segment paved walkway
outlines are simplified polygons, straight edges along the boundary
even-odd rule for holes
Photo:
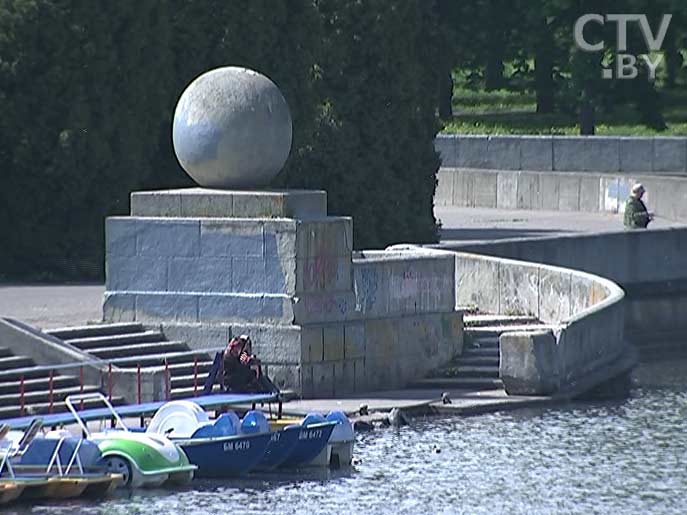
[[[104,290],[104,285],[0,285],[0,317],[15,318],[27,324],[40,328],[51,328],[75,325],[83,325],[88,322],[102,320],[102,301]]]
[[[454,241],[478,241],[513,238],[551,237],[564,234],[599,232],[615,232],[624,230],[622,216],[605,213],[594,213],[547,211],[511,210],[480,208],[443,207],[437,206],[434,214],[442,223],[441,236],[442,244]],[[658,217],[649,225],[650,229],[662,228],[686,225]]]
[[[351,416],[358,413],[361,405],[366,405],[370,412],[387,412],[395,408],[412,411],[448,413],[466,415],[536,406],[544,406],[563,401],[549,397],[519,396],[507,396],[504,390],[471,391],[466,390],[401,389],[399,390],[380,391],[352,395],[337,399],[310,399],[289,401],[283,405],[284,413],[292,415],[304,415],[312,411],[326,413],[334,409],[343,411]],[[445,390],[451,402],[447,404],[442,403],[442,394]]]

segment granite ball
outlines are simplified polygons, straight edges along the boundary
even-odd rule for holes
[[[189,176],[201,187],[231,189],[259,188],[267,185],[282,169],[290,151],[292,140],[292,121],[287,103],[277,86],[268,77],[249,69],[238,67],[223,67],[206,72],[194,80],[181,95],[174,114],[173,127],[173,140],[174,150],[180,164]]]

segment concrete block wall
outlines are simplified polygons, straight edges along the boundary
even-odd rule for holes
[[[106,221],[106,290],[103,308],[105,321],[136,321],[160,326],[168,338],[183,341],[194,349],[223,347],[231,336],[247,332],[253,339],[255,351],[268,367],[270,375],[278,385],[309,395],[329,396],[372,389],[401,386],[450,360],[462,347],[462,313],[455,310],[454,259],[451,253],[415,248],[353,254],[352,220],[347,217],[316,216],[324,195],[286,192],[231,192],[197,189],[133,193],[132,212],[148,216],[112,217]],[[285,211],[309,213],[300,219],[279,218]],[[243,213],[271,216],[238,218]],[[302,197],[305,207],[296,200]]]
[[[452,277],[454,266],[453,256],[449,253],[439,253],[427,254],[416,251],[390,253],[390,251],[365,251],[353,260],[354,274],[354,286],[356,309],[361,317],[375,318],[418,313],[445,312],[452,310],[455,287],[452,281],[447,284],[446,277]]]
[[[162,329],[168,338],[187,342],[194,349],[222,347],[232,335],[249,334],[253,342],[253,349],[266,365],[267,373],[278,386],[295,390],[305,397],[331,397],[374,390],[401,387],[412,381],[425,376],[429,371],[443,365],[462,352],[463,340],[463,312],[451,310],[444,313],[421,313],[413,315],[308,325],[231,324],[209,326],[205,324],[163,324]]]
[[[648,207],[659,216],[673,220],[687,220],[687,205],[683,200],[687,195],[687,178],[635,174],[613,175],[594,173],[513,171],[455,168],[441,168],[438,175],[438,184],[435,196],[435,206],[483,207],[490,208],[622,213],[633,183],[642,182],[647,190],[644,199]]]
[[[403,387],[410,381],[423,377],[430,371],[448,362],[462,351],[463,335],[462,314],[458,312],[447,312],[363,320],[340,324],[302,326],[303,361],[301,365],[302,394],[307,397],[336,397],[344,394]]]
[[[484,135],[438,135],[435,141],[435,148],[441,155],[442,167],[475,168],[499,170],[552,171],[593,172],[606,173],[687,174],[687,138],[679,137],[556,136],[511,135],[506,136]]]
[[[110,217],[106,223],[106,296],[104,306],[105,319],[115,321],[133,320],[147,322],[174,320],[180,323],[240,321],[290,323],[294,320],[293,298],[320,292],[351,291],[352,224],[349,217],[333,217],[301,221],[284,219]]]

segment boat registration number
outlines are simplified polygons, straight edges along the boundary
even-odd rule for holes
[[[299,440],[320,439],[322,438],[323,434],[322,430],[320,429],[316,429],[312,430],[304,430],[300,432],[299,436]]]
[[[223,445],[223,449],[225,452],[234,451],[246,450],[250,448],[250,441],[239,441],[237,442],[225,442]]]

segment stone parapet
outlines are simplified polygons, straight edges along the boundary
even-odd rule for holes
[[[441,135],[435,138],[435,148],[440,153],[443,167],[468,168],[500,170],[551,171],[575,172],[663,174],[687,174],[687,137],[629,137],[607,136],[546,136],[524,135]]]

